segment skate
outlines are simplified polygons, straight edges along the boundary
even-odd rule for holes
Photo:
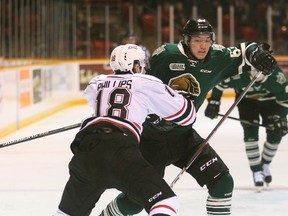
[[[262,191],[262,186],[263,188],[264,182],[263,175],[261,171],[256,171],[258,172],[253,172],[253,176],[254,184],[256,187],[259,193],[260,192]]]
[[[268,187],[270,185],[268,184],[272,182],[272,178],[271,173],[269,168],[269,164],[265,163],[262,164],[263,174],[264,180]]]

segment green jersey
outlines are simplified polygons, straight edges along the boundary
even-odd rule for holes
[[[217,44],[213,44],[210,48],[210,50],[204,61],[198,61],[189,59],[184,52],[184,50],[181,42],[178,44],[164,44],[154,51],[150,61],[152,75],[157,77],[167,84],[174,78],[188,73],[191,74],[198,88],[196,97],[194,104],[197,111],[203,103],[208,92],[219,83],[227,78],[242,72],[246,72],[251,70],[251,65],[246,57],[258,44],[248,42],[242,43],[237,47],[231,47],[227,48]]]
[[[288,82],[284,74],[278,66],[275,71],[269,76],[267,76],[262,80],[254,83],[254,85],[250,87],[244,98],[256,100],[260,103],[266,101],[275,101],[277,105],[274,109],[275,114],[282,116],[288,115]],[[230,88],[234,88],[236,95],[240,95],[241,93],[251,81],[252,78],[250,74],[246,73],[242,73],[244,74],[237,75],[227,79],[216,86],[213,90],[211,95],[211,99],[216,100],[220,100],[223,90]],[[273,107],[270,108],[273,109]]]

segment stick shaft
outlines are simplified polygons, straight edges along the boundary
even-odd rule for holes
[[[81,123],[76,123],[78,124],[74,124],[67,126],[63,127],[49,131],[44,132],[29,136],[15,140],[0,144],[0,148],[1,148],[13,145],[24,142],[39,138],[50,135],[54,134],[68,130],[70,130],[81,126]]]
[[[199,147],[195,153],[188,162],[186,166],[181,171],[173,181],[170,185],[170,187],[173,187],[175,183],[179,180],[181,176],[192,164],[198,157],[202,152],[211,138],[222,124],[232,111],[238,104],[242,99],[248,91],[251,86],[255,83],[256,79],[260,76],[262,72],[260,70],[253,78],[243,91],[241,93],[228,110],[220,120],[214,128],[207,137],[199,146]]]
[[[249,121],[233,117],[229,116],[227,118],[234,120],[239,121],[244,124],[247,124],[253,126],[263,127],[269,130],[270,130],[270,128],[265,126],[266,125],[254,123]],[[217,114],[222,117],[225,115],[221,114]]]

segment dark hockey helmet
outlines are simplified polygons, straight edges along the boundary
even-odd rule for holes
[[[187,47],[192,35],[201,34],[210,34],[212,43],[215,42],[215,34],[212,25],[205,19],[199,19],[197,20],[191,19],[187,21],[184,27],[182,33],[183,38],[184,36],[184,41]]]

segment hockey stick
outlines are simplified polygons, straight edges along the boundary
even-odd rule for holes
[[[227,118],[239,121],[244,124],[247,124],[253,126],[263,127],[269,130],[273,130],[271,128],[264,126],[266,125],[254,123],[249,121],[233,117],[229,116]],[[222,117],[225,115],[221,114],[217,114]]]
[[[72,129],[76,128],[81,126],[81,123],[76,123],[78,124],[75,124],[63,127],[49,131],[44,132],[37,134],[22,138],[18,139],[19,140],[10,141],[5,143],[1,143],[0,145],[0,149],[1,148],[13,145],[24,142],[39,138],[50,135],[61,132]]]
[[[242,99],[248,91],[251,86],[255,83],[256,79],[260,76],[262,72],[260,71],[257,72],[257,73],[250,82],[231,106],[225,114],[220,120],[214,128],[207,137],[199,146],[199,147],[195,153],[187,163],[187,164],[176,177],[170,185],[171,188],[174,188],[173,187],[183,173],[187,171],[187,170],[198,157],[202,152],[206,146],[208,142],[222,124],[232,111],[238,104]]]

